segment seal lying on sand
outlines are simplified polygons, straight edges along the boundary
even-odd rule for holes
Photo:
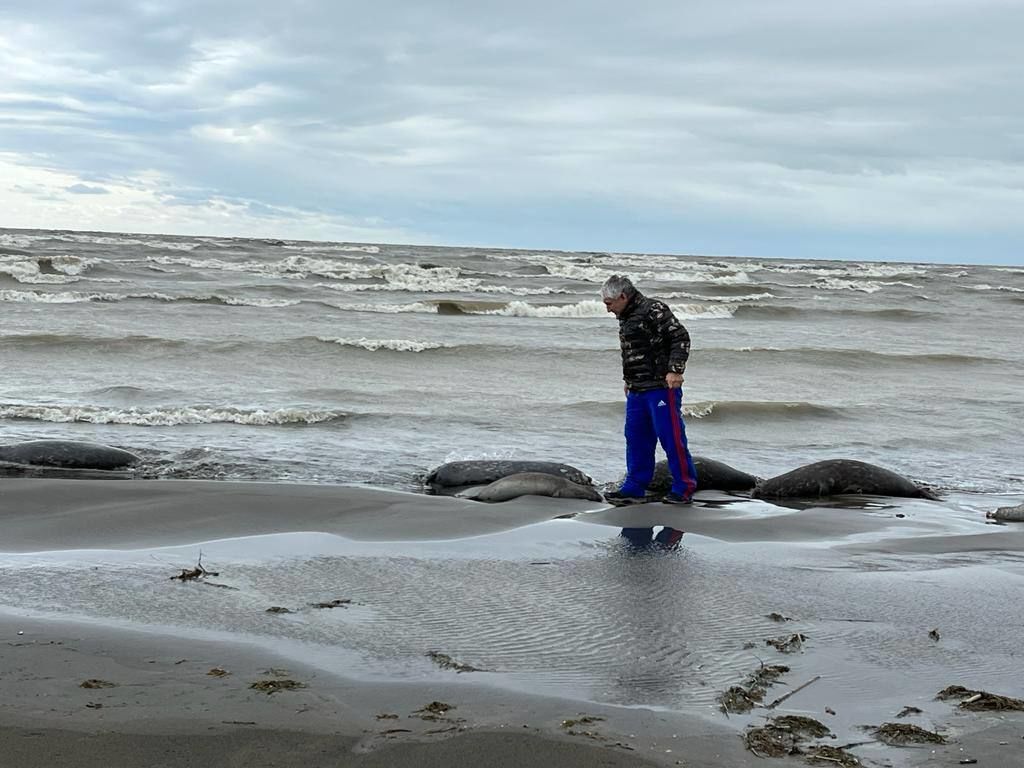
[[[987,517],[998,521],[1007,522],[1024,522],[1024,503],[1014,507],[1002,507],[988,513]]]
[[[52,440],[35,440],[0,447],[0,461],[18,464],[76,469],[114,470],[132,466],[140,461],[139,457],[127,451],[100,444],[74,441]]]
[[[473,460],[447,463],[433,470],[423,481],[436,493],[451,494],[468,486],[488,484],[510,475],[521,473],[541,473],[563,478],[573,483],[587,486],[592,485],[592,479],[580,470],[569,465],[554,462],[502,460]]]
[[[593,487],[576,483],[562,477],[540,472],[522,472],[503,477],[481,488],[471,489],[458,494],[463,497],[490,503],[505,501],[525,495],[534,495],[558,498],[576,498],[600,502],[604,499]]]
[[[731,491],[749,491],[759,482],[759,478],[736,469],[722,462],[695,455],[693,459],[697,477],[697,491],[708,490]],[[647,494],[653,496],[662,496],[670,491],[672,478],[666,459],[656,463],[654,476],[647,490]]]
[[[784,474],[765,480],[757,485],[752,494],[753,498],[819,498],[832,495],[857,494],[902,497],[938,499],[935,494],[896,473],[877,466],[855,460],[837,459],[813,463]]]

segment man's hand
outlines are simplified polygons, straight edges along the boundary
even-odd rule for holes
[[[669,389],[680,389],[684,379],[682,374],[670,372],[666,376],[666,383]]]

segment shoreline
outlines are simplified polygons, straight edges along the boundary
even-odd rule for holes
[[[116,481],[13,479],[4,481],[0,512],[4,609],[0,607],[0,747],[24,766],[121,764],[339,766],[565,765],[753,767],[767,764],[744,746],[742,732],[775,712],[761,706],[750,715],[723,715],[710,702],[765,657],[794,666],[764,700],[785,696],[816,675],[825,677],[776,711],[821,719],[845,744],[910,703],[925,709],[918,723],[948,735],[949,744],[900,750],[871,743],[854,751],[865,760],[900,766],[956,764],[959,756],[1006,768],[1024,767],[1024,713],[966,713],[931,698],[944,685],[990,686],[991,692],[1020,697],[1013,629],[980,628],[982,620],[1006,624],[1024,545],[1024,531],[986,524],[973,510],[911,499],[846,508],[792,508],[707,493],[690,509],[612,508],[587,502],[529,497],[499,505],[360,487],[174,480]],[[668,524],[687,530],[681,551],[632,555],[621,549],[616,528]],[[166,586],[176,563],[191,565],[197,543],[235,591]],[[422,657],[432,647],[510,674],[491,677],[437,669]],[[332,597],[356,598],[353,609],[268,617],[266,607]],[[394,639],[397,654],[366,657],[367,632],[415,629]],[[796,654],[786,657],[765,649],[764,638],[790,631],[808,634]],[[294,680],[300,686],[268,695],[248,686],[264,680]],[[648,687],[668,672],[675,707],[652,706],[665,691]],[[797,618],[784,628],[766,615],[771,609]],[[114,683],[109,687],[81,688],[86,679]],[[433,701],[451,705],[436,713],[422,711]],[[301,643],[327,643],[321,655]],[[943,642],[927,635],[937,623]],[[572,675],[593,665],[589,679]],[[768,765],[805,764],[787,758]]]

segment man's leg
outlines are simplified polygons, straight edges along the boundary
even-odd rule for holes
[[[657,436],[665,452],[673,479],[671,492],[684,499],[690,499],[696,490],[697,480],[696,471],[687,444],[684,422],[682,416],[681,390],[667,388],[653,393],[652,407]]]
[[[627,476],[619,491],[626,496],[643,496],[654,475],[657,434],[646,399],[647,393],[627,392],[625,419],[626,458]]]

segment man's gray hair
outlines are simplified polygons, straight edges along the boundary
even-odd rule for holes
[[[632,297],[636,293],[636,289],[629,277],[622,275],[612,275],[603,284],[601,290],[602,297],[606,299],[614,299],[623,294],[627,299]]]

